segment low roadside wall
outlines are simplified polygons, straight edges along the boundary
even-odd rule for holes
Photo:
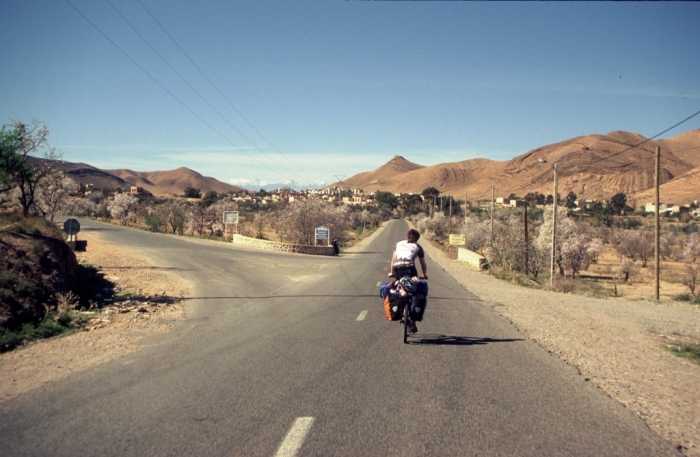
[[[239,234],[234,234],[233,239],[233,243],[239,245],[262,250],[284,252],[288,252],[315,255],[324,255],[333,256],[334,254],[333,246],[314,246],[300,245],[278,242],[247,237]]]
[[[480,270],[485,270],[487,267],[486,259],[482,256],[472,251],[462,248],[458,248],[458,255],[457,260],[467,263],[471,265]]]

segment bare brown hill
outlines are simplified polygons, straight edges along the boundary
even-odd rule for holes
[[[369,192],[379,189],[386,189],[390,184],[386,181],[391,179],[395,176],[400,175],[418,169],[424,168],[424,166],[416,164],[407,160],[401,156],[396,155],[388,162],[379,168],[373,171],[360,173],[342,182],[342,186],[352,188],[363,188],[367,193],[367,189],[372,189]]]
[[[168,171],[138,172],[126,169],[107,170],[108,172],[134,185],[142,187],[155,195],[164,195],[168,194],[177,195],[182,195],[186,187],[191,187],[200,189],[204,193],[210,191],[215,191],[218,193],[223,193],[231,191],[238,191],[242,188],[227,184],[210,177],[206,177],[197,172],[185,167],[181,167],[177,169]]]
[[[390,165],[396,158],[374,172],[361,173],[345,181],[341,185],[364,188],[366,192],[381,190],[395,192],[419,192],[428,187],[435,187],[444,193],[463,198],[466,192],[468,200],[491,199],[491,185],[495,185],[496,196],[507,196],[512,193],[523,196],[530,192],[540,192],[546,195],[553,192],[553,164],[557,164],[560,194],[564,195],[571,191],[586,199],[607,199],[619,191],[628,195],[653,186],[654,170],[654,151],[658,145],[661,149],[661,183],[669,182],[694,168],[694,161],[700,161],[694,154],[700,156],[700,131],[694,130],[665,140],[649,140],[636,133],[617,131],[604,135],[593,134],[534,149],[511,160],[502,162],[485,159],[471,159],[463,162],[447,163],[427,167],[415,166],[408,172],[392,171]]]
[[[113,189],[120,188],[124,189],[132,185],[121,178],[85,163],[76,163],[64,161],[55,161],[52,165],[59,169],[64,171],[68,176],[77,182],[83,184],[92,184],[97,188],[106,188]],[[44,162],[44,159],[37,158],[29,156],[28,159],[29,163]]]
[[[672,204],[687,204],[694,201],[700,201],[700,166],[689,171],[660,186],[660,197],[661,203]],[[655,198],[655,193],[653,187],[645,190],[640,191],[628,196],[628,200],[636,202],[636,206],[645,204],[649,202],[653,202]]]

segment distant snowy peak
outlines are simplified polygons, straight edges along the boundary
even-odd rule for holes
[[[263,189],[266,191],[271,191],[286,187],[298,191],[302,190],[319,189],[327,186],[332,183],[319,181],[311,183],[300,183],[288,180],[277,182],[262,181],[257,179],[234,178],[227,180],[228,183],[248,190],[257,191]]]

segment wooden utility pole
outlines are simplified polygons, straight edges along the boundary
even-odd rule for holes
[[[525,250],[525,263],[526,277],[529,273],[529,250],[528,227],[528,215],[527,211],[528,205],[527,201],[525,201],[524,214],[524,228]]]
[[[493,242],[494,232],[494,216],[495,196],[495,184],[492,184],[492,191],[491,212],[491,239]]]
[[[450,232],[451,234],[451,226],[452,208],[452,201],[453,199],[450,195],[449,206],[449,211],[448,230],[448,236]]]
[[[467,216],[467,194],[465,191],[465,197],[464,214],[465,222],[466,224]]]
[[[550,289],[554,287],[555,262],[556,242],[556,235],[557,213],[557,187],[557,164],[553,164],[554,176],[553,212],[552,239],[551,254],[550,277]]]
[[[655,299],[658,301],[660,297],[660,222],[660,148],[661,147],[657,146],[655,156]]]

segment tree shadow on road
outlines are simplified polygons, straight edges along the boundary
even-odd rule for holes
[[[415,337],[409,340],[409,344],[437,345],[484,345],[494,343],[511,343],[525,340],[519,338],[515,339],[511,338],[505,339],[485,338],[473,337],[455,336],[436,334],[428,334]]]

